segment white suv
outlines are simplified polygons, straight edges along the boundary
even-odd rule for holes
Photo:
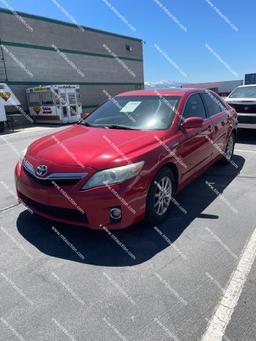
[[[252,85],[246,85],[240,86],[233,90],[229,96],[224,100],[237,111],[238,115],[238,128],[256,128],[256,84]]]

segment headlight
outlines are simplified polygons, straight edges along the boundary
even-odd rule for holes
[[[19,157],[19,161],[21,165],[22,163],[27,151],[27,148],[26,148],[20,153]]]
[[[133,177],[137,176],[140,172],[144,164],[144,160],[140,162],[131,164],[124,166],[109,169],[97,172],[96,174],[92,176],[92,178],[81,188],[83,189],[87,189],[98,186],[110,184],[120,183]]]

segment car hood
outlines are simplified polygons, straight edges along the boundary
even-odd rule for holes
[[[86,166],[98,169],[102,169],[126,164],[130,161],[133,161],[149,149],[155,144],[159,144],[156,137],[160,138],[163,132],[157,131],[148,131],[126,130],[86,127],[82,125],[74,125],[74,126],[44,137],[32,143],[28,149],[27,154],[30,160],[33,159],[40,162],[47,161],[59,165],[69,165],[82,164]]]
[[[252,103],[250,102],[254,103],[256,102],[256,98],[230,98],[228,97],[224,100],[229,103],[230,101],[230,103],[235,102],[233,103],[239,102],[243,102],[241,103],[247,102]]]

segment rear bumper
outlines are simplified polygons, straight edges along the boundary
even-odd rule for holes
[[[102,230],[104,225],[108,230],[123,229],[135,223],[144,218],[146,202],[147,188],[143,187],[143,181],[139,180],[134,186],[130,180],[127,184],[113,185],[109,188],[104,186],[84,191],[81,191],[71,186],[65,186],[61,187],[61,191],[53,186],[46,187],[37,183],[29,177],[19,163],[18,163],[15,169],[15,177],[17,194],[20,201],[33,212],[46,218],[64,223],[92,228],[93,229]],[[109,215],[109,210],[114,207],[119,207],[122,211],[122,217],[120,221],[113,221]]]

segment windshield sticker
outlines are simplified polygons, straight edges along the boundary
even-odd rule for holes
[[[131,101],[127,103],[120,111],[121,112],[127,112],[131,113],[135,111],[135,110],[141,103],[141,101]]]

